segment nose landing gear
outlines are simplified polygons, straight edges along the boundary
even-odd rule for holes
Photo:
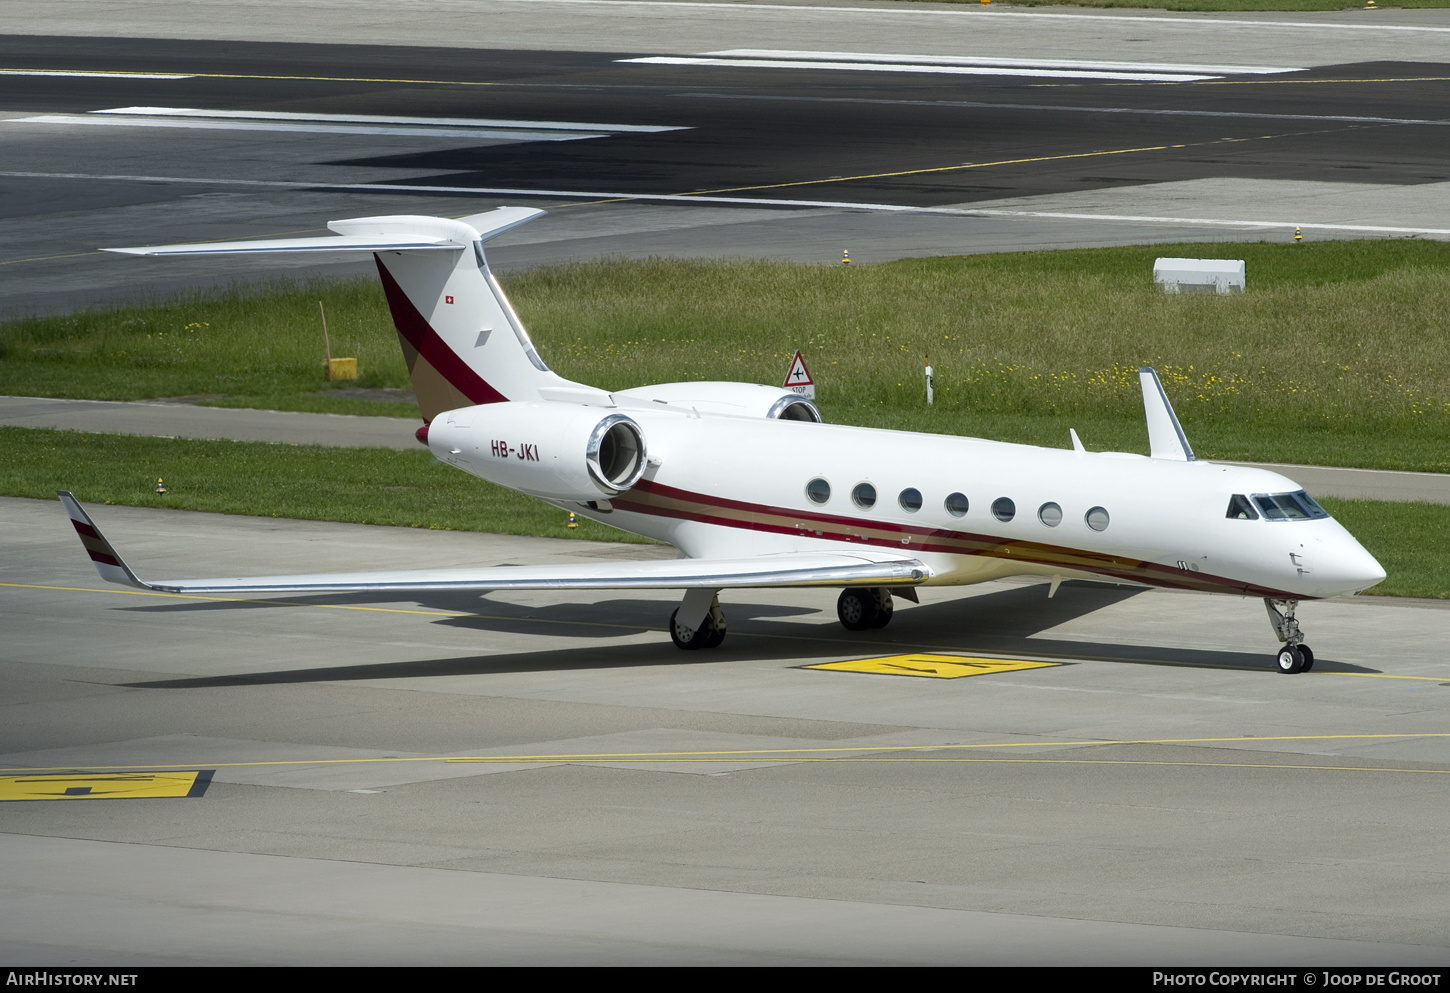
[[[1311,670],[1314,663],[1314,653],[1303,641],[1303,635],[1294,614],[1298,601],[1265,598],[1264,601],[1271,625],[1279,639],[1285,643],[1275,659],[1279,671],[1287,675]]]
[[[843,591],[838,599],[838,617],[845,629],[853,631],[884,627],[890,621],[894,609],[890,592],[886,588],[849,588]]]

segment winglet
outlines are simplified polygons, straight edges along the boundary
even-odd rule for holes
[[[1150,454],[1151,458],[1180,461],[1196,461],[1195,457],[1156,373],[1151,367],[1141,367],[1139,371],[1150,444]]]
[[[70,491],[59,490],[58,495],[76,531],[102,579],[114,583],[142,588],[150,588],[139,580],[112,546],[96,527]]]

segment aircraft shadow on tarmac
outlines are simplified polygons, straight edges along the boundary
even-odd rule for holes
[[[1271,644],[1255,653],[1074,641],[1032,637],[1040,632],[1144,593],[1143,589],[1085,582],[1068,582],[1049,600],[1042,585],[1017,587],[946,602],[906,605],[888,629],[849,633],[834,625],[791,623],[795,618],[820,612],[806,608],[747,601],[725,603],[732,630],[721,648],[693,653],[681,652],[663,635],[657,643],[606,644],[608,640],[659,628],[664,604],[660,600],[622,599],[528,607],[480,599],[477,594],[436,594],[417,600],[424,609],[457,611],[464,615],[441,618],[438,623],[477,631],[576,638],[590,643],[541,651],[349,665],[145,681],[124,684],[136,688],[186,688],[500,674],[717,663],[745,659],[811,662],[923,651],[1093,660],[1137,664],[1273,671]],[[196,611],[396,602],[371,594],[273,600],[158,605],[123,609],[146,611]],[[1342,672],[1375,672],[1379,670],[1320,658],[1315,670]],[[734,591],[736,596],[758,595],[764,591]]]

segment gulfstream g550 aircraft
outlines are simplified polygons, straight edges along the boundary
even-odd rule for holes
[[[976,583],[1013,575],[1043,576],[1053,594],[1063,579],[1081,578],[1263,598],[1282,648],[1276,662],[1283,673],[1302,672],[1314,663],[1293,613],[1298,601],[1360,591],[1385,578],[1380,565],[1296,483],[1272,472],[1196,461],[1154,371],[1140,371],[1152,456],[1086,452],[1074,432],[1072,450],[823,424],[814,406],[783,388],[720,382],[675,383],[610,392],[564,380],[546,367],[486,264],[482,243],[543,213],[529,208],[503,208],[460,220],[389,215],[331,222],[334,237],[113,249],[139,255],[362,251],[374,254],[425,422],[418,435],[438,458],[468,472],[592,519],[670,543],[682,552],[678,560],[243,578],[142,581],[66,491],[59,496],[104,580],[176,593],[668,588],[685,591],[669,625],[674,642],[683,650],[717,646],[726,634],[718,591],[754,587],[840,587],[838,618],[851,631],[887,624],[895,597],[917,600],[917,587]]]

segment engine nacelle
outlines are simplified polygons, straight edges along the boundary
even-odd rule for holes
[[[499,402],[440,413],[428,427],[427,444],[437,458],[489,481],[544,499],[585,502],[614,497],[636,485],[647,465],[646,443],[639,425],[628,416],[596,407],[545,401],[539,402]]]
[[[820,423],[823,419],[814,404],[798,394],[784,388],[736,382],[686,382],[654,385],[615,392],[612,396],[619,403],[648,403],[702,413],[804,421]]]

